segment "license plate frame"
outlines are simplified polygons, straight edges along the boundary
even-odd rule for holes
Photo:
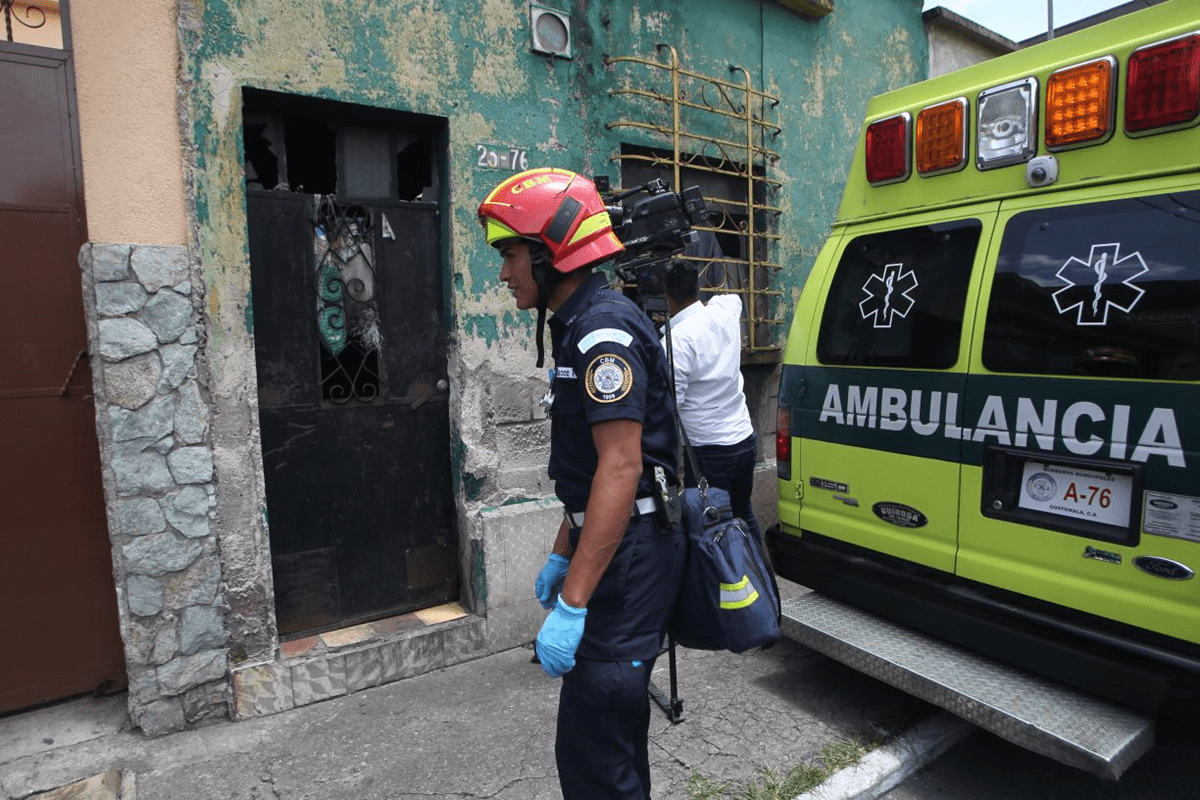
[[[1134,546],[1139,542],[1143,486],[1141,465],[1122,462],[990,446],[984,453],[981,512],[986,516],[1112,543]]]
[[[1085,519],[1101,525],[1107,525],[1122,529],[1128,528],[1132,511],[1132,475],[1126,473],[1061,465],[1054,462],[1029,459],[1024,464],[1018,505],[1023,508],[1075,519]]]

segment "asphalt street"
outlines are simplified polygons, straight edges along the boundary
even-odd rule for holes
[[[553,751],[558,682],[544,675],[526,647],[267,717],[210,726],[152,739],[130,729],[122,695],[81,699],[37,711],[0,717],[0,798],[23,800],[115,769],[123,788],[111,794],[86,795],[86,800],[458,800],[475,797],[497,800],[550,800],[559,796]],[[813,793],[811,800],[960,800],[1193,800],[1200,785],[1200,729],[1159,722],[1157,745],[1114,784],[1061,765],[972,728],[951,715],[785,638],[769,649],[739,655],[678,649],[678,679],[685,720],[676,725],[652,705],[650,746],[655,799],[688,800],[687,782],[694,774],[736,788],[757,779],[764,768],[782,773],[798,764],[819,765],[822,747],[852,739],[883,744],[882,748]],[[670,693],[666,655],[655,665],[655,684]],[[784,583],[784,594],[803,589]],[[928,734],[943,743],[920,741]]]

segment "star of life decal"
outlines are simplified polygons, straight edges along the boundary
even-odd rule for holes
[[[872,274],[862,288],[868,297],[859,303],[861,316],[865,320],[873,317],[873,328],[890,328],[896,316],[906,317],[916,303],[909,293],[918,286],[918,281],[912,270],[905,271],[902,263],[885,264],[881,274]]]
[[[1077,325],[1103,326],[1107,324],[1110,309],[1115,308],[1128,314],[1146,291],[1133,284],[1133,280],[1149,271],[1138,250],[1121,258],[1119,242],[1093,245],[1087,261],[1072,256],[1055,275],[1067,285],[1054,292],[1053,297],[1059,314],[1077,311]]]

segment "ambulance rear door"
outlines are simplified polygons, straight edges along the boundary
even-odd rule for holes
[[[1145,630],[1194,643],[1200,638],[1200,491],[1200,211],[1200,192],[1194,175],[1007,201],[1001,209],[989,272],[979,311],[963,418],[964,463],[957,573],[962,577]]]
[[[966,375],[967,353],[984,255],[998,204],[985,204],[847,227],[823,284],[813,317],[817,332],[806,341],[792,415],[796,491],[803,496],[799,523],[804,535],[814,534],[951,573],[957,546],[959,469],[962,444],[958,422]]]

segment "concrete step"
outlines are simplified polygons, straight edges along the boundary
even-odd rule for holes
[[[1155,720],[1130,709],[1063,684],[996,661],[862,611],[814,592],[782,601],[782,634],[853,668],[936,705],[1015,744],[1106,779],[1115,780],[1154,745]]]

